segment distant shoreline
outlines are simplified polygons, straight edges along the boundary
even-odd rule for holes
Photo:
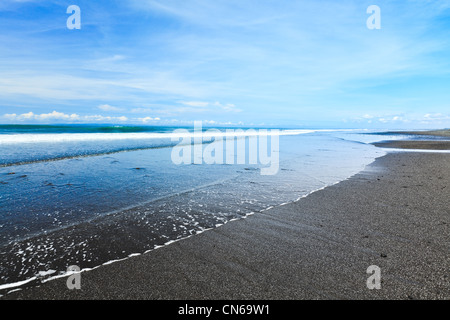
[[[412,140],[399,140],[385,141],[373,143],[374,146],[385,148],[409,149],[424,150],[450,150],[450,141],[444,140],[445,141],[437,140],[423,140],[416,139]],[[391,133],[408,135],[421,136],[450,137],[450,129],[442,129],[444,130],[420,131],[413,131],[393,132]]]
[[[411,141],[405,141],[402,140],[398,141],[389,141],[374,143],[372,144],[378,147],[387,148],[405,149],[426,150],[450,150],[450,141]]]
[[[434,136],[449,137],[450,137],[450,129],[442,129],[440,130],[419,131],[405,131],[391,132],[397,134],[416,135]]]

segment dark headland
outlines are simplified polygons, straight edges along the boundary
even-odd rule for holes
[[[377,159],[363,171],[344,181],[311,194],[299,201],[265,211],[147,253],[82,273],[80,290],[67,290],[65,278],[50,281],[43,284],[4,295],[1,299],[450,299],[450,153],[395,152]],[[381,268],[381,289],[369,290],[366,285],[368,268],[371,264]],[[435,141],[434,149],[440,149],[443,142]],[[403,148],[400,142],[395,148]],[[425,147],[419,143],[414,147]]]

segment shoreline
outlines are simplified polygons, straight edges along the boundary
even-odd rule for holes
[[[397,134],[418,135],[427,136],[450,137],[450,129],[444,129],[440,130],[436,130],[416,131],[404,131],[394,132]]]
[[[250,212],[239,218],[234,218],[224,223],[225,224],[216,225],[216,227],[204,229],[194,234],[181,238],[169,241],[163,244],[155,246],[154,248],[142,252],[132,253],[125,257],[107,261],[99,265],[94,266],[81,269],[80,271],[74,273],[85,273],[114,263],[128,260],[130,258],[147,254],[153,251],[170,245],[175,242],[182,241],[205,232],[219,228],[226,224],[231,222],[243,220],[255,214],[262,213],[269,210],[299,201],[313,193],[317,192],[346,180],[351,177],[345,179],[319,188],[299,197],[297,199],[274,206],[269,207],[256,212]],[[74,272],[66,273],[48,277],[41,277],[40,275],[36,275],[30,278],[16,282],[0,285],[0,299],[5,296],[17,291],[25,290],[34,287],[38,287],[42,284],[55,280],[69,277]],[[53,269],[49,274],[57,273]]]
[[[450,299],[450,281],[447,274],[450,264],[449,202],[446,181],[450,181],[450,155],[439,153],[390,153],[377,159],[363,171],[346,180],[313,193],[298,201],[255,214],[236,222],[230,222],[222,226],[147,253],[81,273],[81,290],[67,290],[65,277],[4,295],[2,299],[237,299]],[[366,289],[367,269],[370,265],[380,265],[383,283],[381,291]]]
[[[166,166],[171,167],[170,161],[161,163],[161,170],[153,170],[151,165],[159,161],[145,162],[149,154],[125,154],[123,158],[117,157],[96,161],[76,162],[58,165],[51,164],[48,177],[36,178],[32,166],[29,172],[16,171],[17,175],[6,175],[9,171],[2,171],[9,180],[5,194],[14,194],[13,183],[24,183],[17,177],[27,174],[32,183],[45,183],[35,193],[36,213],[23,214],[24,210],[16,210],[17,227],[23,227],[16,234],[26,234],[22,239],[15,235],[13,219],[4,230],[4,239],[12,239],[2,247],[1,281],[0,294],[13,289],[14,284],[33,279],[38,283],[51,277],[63,274],[69,265],[76,265],[83,269],[92,269],[110,261],[126,258],[133,254],[141,254],[174,240],[186,237],[220,225],[227,221],[283,203],[292,201],[315,190],[347,178],[363,169],[366,165],[385,152],[363,143],[335,139],[327,134],[303,138],[293,137],[286,141],[306,142],[305,147],[296,148],[302,151],[298,161],[285,161],[276,177],[261,177],[257,169],[246,165],[241,167],[223,166],[215,168],[211,166],[173,168],[165,175]],[[53,217],[48,218],[44,227],[48,233],[34,233],[28,242],[26,230],[28,216],[38,216],[41,207],[47,206],[52,214],[54,201],[48,201],[41,196],[46,193],[53,196],[53,200],[58,200],[62,189],[61,215],[55,210],[54,217],[61,218],[61,222],[49,223]],[[91,195],[79,186],[83,179],[77,176],[77,170],[92,168],[92,181],[111,180],[111,184],[92,182],[90,186],[103,188],[106,194],[112,195],[111,201],[102,201],[101,192]],[[132,186],[130,193],[145,198],[177,188],[183,192],[172,194],[150,204],[147,199],[136,202],[132,197],[124,201],[121,190],[127,185],[142,186],[142,191]],[[107,209],[109,205],[121,201],[131,206],[121,205],[118,211]],[[117,161],[125,164],[111,166],[111,175],[108,166],[100,168],[97,164],[109,164]],[[34,197],[26,195],[26,189],[16,194],[25,201]],[[65,216],[64,212],[72,212],[73,207],[81,213],[78,221],[76,214]],[[321,141],[323,150],[316,150],[318,145],[310,142],[315,139]],[[82,200],[85,194],[101,201]],[[37,223],[29,223],[30,230],[36,229]],[[64,173],[55,177],[51,176],[53,171]],[[295,152],[285,158],[296,158]],[[180,189],[184,186],[192,186],[192,189]],[[330,159],[333,151],[337,151],[336,156]],[[77,202],[82,205],[79,211],[76,206]],[[208,182],[213,182],[212,187],[206,187]],[[71,219],[75,220],[73,224],[66,223]],[[133,170],[140,166],[145,170]],[[53,185],[47,188],[47,181]],[[111,190],[117,190],[117,197]],[[26,207],[34,208],[24,202]],[[182,176],[189,179],[177,179]],[[118,177],[115,181],[110,177]],[[12,202],[12,210],[16,208]]]

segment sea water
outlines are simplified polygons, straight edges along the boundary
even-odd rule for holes
[[[176,128],[163,127],[78,126],[0,126],[0,286],[52,274],[64,273],[69,265],[77,265],[83,270],[150,250],[222,225],[232,220],[241,219],[275,206],[294,201],[314,191],[346,179],[360,171],[377,157],[382,156],[384,151],[367,143],[387,139],[362,130],[282,130],[279,139],[279,169],[276,175],[260,175],[261,165],[239,164],[189,164],[175,165],[170,156],[176,142],[172,139]]]

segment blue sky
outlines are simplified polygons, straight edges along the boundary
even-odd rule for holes
[[[202,120],[211,125],[236,125],[363,128],[441,128],[450,126],[450,2],[446,0],[387,1],[335,0],[326,1],[210,0],[88,0],[1,0],[0,5],[0,123],[101,123],[167,125],[188,124],[195,120]],[[381,30],[369,30],[366,25],[368,6],[374,4],[381,8]],[[70,30],[66,27],[67,9],[72,4],[81,8],[81,30]]]

